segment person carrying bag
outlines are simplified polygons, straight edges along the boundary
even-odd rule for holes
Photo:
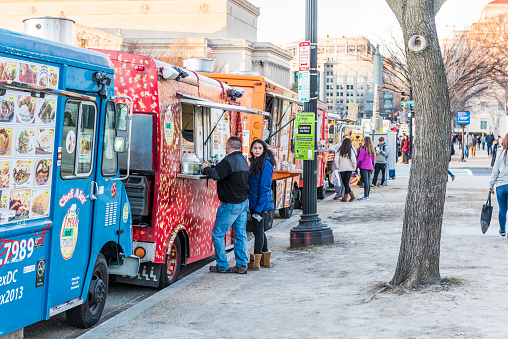
[[[499,233],[503,238],[506,234],[506,217],[508,205],[508,166],[507,162],[508,144],[508,133],[502,143],[502,151],[498,153],[493,168],[489,185],[489,192],[494,194],[494,186],[496,186],[497,199],[499,206],[499,212],[498,216],[500,228]],[[483,210],[482,212],[482,222],[483,220]]]

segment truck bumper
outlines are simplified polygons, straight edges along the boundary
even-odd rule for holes
[[[133,255],[130,256],[123,259],[123,265],[108,265],[108,273],[113,275],[126,276],[133,277],[138,275],[140,261],[139,257]]]

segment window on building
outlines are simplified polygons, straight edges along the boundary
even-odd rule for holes
[[[485,130],[487,130],[487,120],[485,119],[481,119],[480,124],[480,129]]]
[[[337,85],[336,88],[342,90],[343,89],[343,85]]]

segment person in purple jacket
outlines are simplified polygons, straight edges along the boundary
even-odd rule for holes
[[[250,150],[251,156],[250,160],[249,181],[249,206],[252,218],[253,231],[255,239],[254,246],[254,254],[250,254],[250,259],[248,265],[248,270],[260,270],[260,266],[267,267],[271,267],[270,259],[272,254],[268,249],[267,238],[264,232],[264,223],[266,218],[270,218],[269,214],[264,212],[270,211],[274,209],[272,190],[273,171],[276,164],[274,155],[265,142],[259,139],[257,139],[252,142]]]
[[[363,145],[360,150],[357,158],[357,162],[356,169],[360,169],[360,174],[363,179],[364,185],[364,196],[357,201],[369,200],[369,196],[371,184],[371,175],[374,169],[375,163],[375,152],[374,147],[372,141],[370,137],[364,137]]]

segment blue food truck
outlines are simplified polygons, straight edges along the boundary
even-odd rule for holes
[[[126,99],[114,98],[113,68],[109,58],[103,54],[0,29],[0,297],[0,336],[65,311],[69,323],[85,329],[99,321],[106,300],[109,274],[134,276],[138,272],[139,258],[132,255],[131,211],[118,166],[118,153],[128,152],[129,137],[117,136],[117,131],[127,131],[132,112]]]

